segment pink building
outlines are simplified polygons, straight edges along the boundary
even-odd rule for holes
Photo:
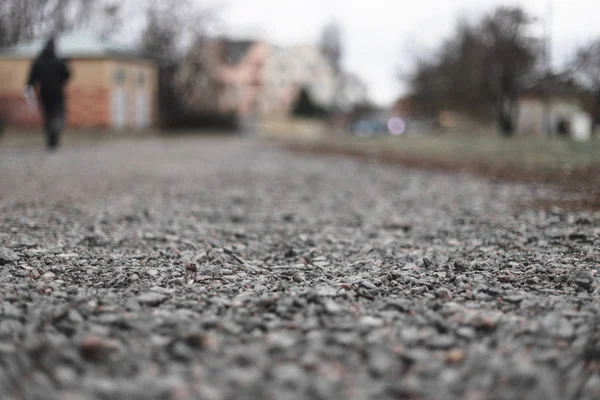
[[[211,95],[207,100],[221,112],[235,112],[239,118],[250,120],[260,118],[288,118],[301,89],[306,88],[316,102],[325,107],[330,107],[334,101],[337,79],[333,70],[326,58],[313,46],[301,45],[288,48],[280,48],[270,45],[263,40],[219,38],[203,42],[191,56],[192,62],[204,58],[204,63],[209,64],[212,77],[217,81],[216,95]],[[210,92],[202,89],[200,74],[198,75],[196,89],[197,97]],[[184,81],[189,81],[189,76],[197,73],[192,71]]]
[[[264,68],[270,52],[270,46],[266,43],[261,41],[220,39],[207,44],[216,57],[216,76],[218,83],[218,105],[220,110],[224,112],[236,112],[239,117],[257,116],[260,111],[260,101],[264,87]]]

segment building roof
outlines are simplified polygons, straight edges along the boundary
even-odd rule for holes
[[[134,49],[130,47],[115,43],[100,37],[91,32],[85,31],[73,31],[58,36],[56,44],[58,56],[64,58],[101,58],[112,57],[143,58],[141,54]],[[45,38],[40,38],[30,42],[19,44],[13,47],[0,50],[0,57],[5,58],[33,58],[37,56],[42,49],[47,39]]]
[[[583,87],[574,79],[567,75],[561,74],[553,74],[548,76],[540,78],[526,86],[521,92],[521,95],[527,97],[542,97],[549,94],[552,97],[577,97],[586,94],[587,90]]]
[[[269,42],[273,41],[270,39],[272,39],[262,27],[258,25],[244,25],[240,26],[226,28],[216,35],[216,37],[225,38],[236,41]]]
[[[251,40],[222,40],[222,60],[226,63],[230,65],[237,65],[244,59],[248,52],[256,42]]]

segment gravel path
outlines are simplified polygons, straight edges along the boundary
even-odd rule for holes
[[[53,156],[33,149],[0,150],[0,399],[275,399],[551,399],[600,399],[600,303],[597,272],[600,267],[600,215],[534,211],[514,206],[519,202],[553,194],[548,188],[487,182],[466,176],[421,172],[341,158],[313,158],[285,153],[248,140],[185,139],[159,141],[118,142],[93,148],[66,148]]]

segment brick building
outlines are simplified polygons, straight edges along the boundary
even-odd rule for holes
[[[67,124],[69,128],[119,129],[144,129],[154,125],[157,118],[157,69],[155,65],[128,48],[111,43],[86,32],[73,32],[59,36],[57,43],[57,54],[68,61],[72,71],[72,78],[67,88]],[[43,47],[44,38],[36,41],[16,46],[0,52],[0,108],[6,125],[19,128],[36,128],[40,126],[40,111],[28,107],[23,96],[23,92],[31,62]]]

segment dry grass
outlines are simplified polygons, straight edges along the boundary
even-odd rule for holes
[[[96,130],[86,130],[84,131],[66,131],[61,136],[61,145],[66,146],[70,146],[93,145],[112,140],[146,136],[155,134],[148,132],[129,132],[117,133],[108,131]],[[45,146],[45,140],[44,133],[40,130],[19,130],[7,129],[0,137],[0,148],[8,149],[9,148],[22,148],[41,147]]]
[[[496,165],[504,165],[511,164],[518,167],[531,168],[559,168],[567,170],[572,168],[585,167],[600,163],[600,140],[585,142],[577,142],[555,139],[529,139],[517,138],[509,139],[498,137],[483,136],[479,137],[455,135],[432,135],[416,137],[388,137],[372,139],[364,139],[348,138],[332,140],[324,139],[312,142],[304,142],[303,146],[315,146],[336,149],[344,149],[353,150],[376,156],[388,155],[433,157],[439,160],[456,161],[482,161]]]
[[[477,137],[452,134],[414,137],[390,137],[371,139],[359,139],[353,138],[292,141],[280,142],[285,146],[296,151],[308,152],[312,154],[340,154],[358,157],[363,157],[412,167],[446,171],[465,172],[493,179],[542,183],[557,185],[571,198],[573,193],[577,193],[577,200],[552,199],[548,204],[537,204],[544,207],[558,206],[571,209],[600,209],[600,141],[576,142],[565,140],[530,139],[516,138],[508,139],[499,137],[481,136]]]
[[[157,141],[164,140],[169,141],[192,137],[215,138],[231,137],[236,135],[229,132],[209,131],[191,131],[193,130],[170,132],[163,132],[156,130],[141,131],[129,130],[122,131],[96,130],[67,130],[61,136],[61,147],[70,147],[93,146],[114,141],[123,140],[127,141],[132,140],[152,140]],[[45,139],[42,131],[7,130],[4,135],[0,135],[0,149],[33,148],[43,148],[45,145]]]

